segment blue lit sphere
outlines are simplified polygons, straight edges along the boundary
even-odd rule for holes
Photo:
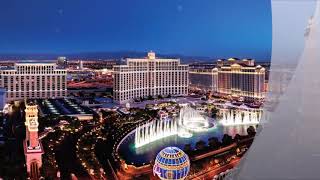
[[[154,174],[155,174],[162,180],[181,180],[186,178],[190,170],[190,161],[188,156],[180,149],[176,147],[168,147],[160,151],[156,157],[155,162],[153,169]]]

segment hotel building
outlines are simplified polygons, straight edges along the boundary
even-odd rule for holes
[[[129,102],[136,98],[161,95],[162,96],[172,95],[175,96],[183,96],[188,94],[188,89],[189,75],[188,77],[189,66],[180,64],[180,59],[166,59],[156,58],[155,53],[149,52],[147,58],[139,59],[134,59],[128,58],[125,65],[114,65],[114,73],[113,92],[114,100],[119,103],[124,103]]]
[[[6,89],[2,88],[0,88],[0,110],[1,112],[4,108],[6,104]]]
[[[67,92],[66,79],[67,73],[65,69],[58,69],[56,63],[37,63],[31,62],[29,63],[17,63],[12,67],[0,68],[0,87],[6,89],[6,96],[7,101],[20,100],[26,99],[49,98],[58,98],[65,97]]]
[[[217,88],[218,84],[218,73],[215,68],[208,69],[204,68],[199,68],[201,69],[191,69],[189,72],[189,78],[190,82],[189,86],[191,90],[199,90],[207,92],[217,92],[218,90]]]
[[[246,100],[262,100],[265,96],[265,68],[259,65],[255,66],[254,60],[249,59],[240,60],[231,58],[226,61],[224,60],[217,60],[217,68],[202,70],[204,69],[195,69],[190,71],[190,86],[194,88],[198,88],[203,90],[207,90],[225,97],[242,98]]]

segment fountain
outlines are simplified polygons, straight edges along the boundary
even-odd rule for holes
[[[262,115],[262,111],[258,110],[248,110],[230,109],[221,109],[222,119],[219,121],[225,126],[241,125],[254,124],[258,124],[260,121]]]
[[[179,118],[171,119],[165,119],[155,120],[145,124],[137,127],[135,131],[135,147],[138,148],[155,141],[166,137],[174,135],[178,135],[181,137],[188,138],[192,137],[194,132],[199,132],[208,130],[209,126],[208,119],[203,116],[196,110],[188,106],[184,106],[180,111]]]
[[[141,126],[138,126],[135,131],[135,147],[137,148],[143,146],[147,144],[166,137],[177,134],[177,124],[175,120],[155,120],[153,121],[148,123]]]
[[[207,119],[203,116],[196,110],[188,106],[184,106],[180,111],[179,121],[179,125],[184,129],[188,131],[195,132],[199,132],[207,130],[209,126],[209,123]]]

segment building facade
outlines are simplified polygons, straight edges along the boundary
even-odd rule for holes
[[[218,78],[217,73],[218,73],[214,68],[212,69],[193,69],[189,71],[189,85],[191,90],[199,90],[207,92],[211,91],[212,92],[217,92],[218,90]]]
[[[2,88],[0,88],[0,110],[1,112],[4,108],[6,104],[6,89]]]
[[[229,95],[235,97],[242,97],[247,100],[259,100],[265,98],[265,69],[259,65],[257,66],[242,66],[236,63],[229,66],[224,66],[215,70],[218,71],[218,93],[222,95]]]
[[[67,93],[67,86],[66,81],[67,73],[65,69],[56,68],[58,66],[54,63],[15,63],[14,67],[4,68],[0,69],[0,87],[6,89],[6,96],[7,101],[20,100],[26,99],[49,98],[56,98],[65,97]]]
[[[114,73],[113,92],[114,100],[119,103],[124,103],[129,102],[136,98],[161,95],[162,96],[172,95],[177,96],[184,96],[188,94],[189,70],[189,66],[180,64],[180,59],[166,59],[156,58],[155,53],[149,52],[147,58],[139,59],[132,59],[128,58],[125,65],[118,65],[114,66]]]
[[[35,180],[40,178],[40,169],[42,165],[42,159],[41,157],[44,152],[40,141],[38,135],[38,109],[37,105],[36,105],[32,103],[26,103],[25,115],[26,137],[26,138],[24,142],[24,152],[26,160],[27,169],[28,175],[30,179]]]
[[[244,59],[245,60],[240,60],[233,58],[231,58],[226,61],[220,60],[217,61],[217,67],[215,68],[203,70],[204,69],[195,69],[190,71],[190,86],[196,88],[213,92],[225,97],[230,96],[234,98],[243,98],[246,100],[259,100],[264,99],[265,95],[265,68],[259,65],[255,66],[254,60],[250,60]]]

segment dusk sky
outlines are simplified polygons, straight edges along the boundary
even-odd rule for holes
[[[178,54],[196,56],[206,56],[214,58],[239,57],[255,58],[261,60],[269,60],[271,53],[272,37],[271,4],[270,0],[26,0],[2,0],[0,4],[0,53],[62,53],[129,51],[147,51],[152,50],[162,54]]]

